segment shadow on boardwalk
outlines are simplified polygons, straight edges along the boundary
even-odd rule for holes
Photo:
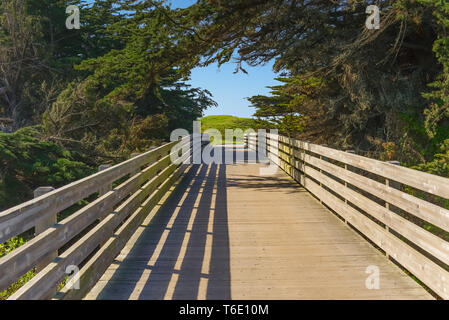
[[[260,169],[265,165],[240,165],[194,165],[174,192],[152,219],[150,215],[85,299],[238,299],[428,299],[432,297],[421,287],[316,200],[300,186],[280,171],[271,176],[261,176]],[[380,290],[371,290],[366,286],[367,266],[378,266],[381,285]]]
[[[226,165],[193,165],[178,187],[157,213],[149,225],[145,226],[143,231],[129,252],[118,257],[107,273],[113,273],[104,287],[96,294],[98,299],[230,299],[230,268],[226,178]]]

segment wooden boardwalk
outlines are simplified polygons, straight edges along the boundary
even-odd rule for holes
[[[279,169],[276,175],[260,176],[259,169],[263,164],[238,163],[230,165],[192,165],[185,177],[164,203],[153,210],[85,299],[429,299],[433,298],[426,291],[359,235],[339,219],[297,183]],[[370,275],[365,272],[368,266],[378,266],[380,273],[380,289],[366,289],[366,280]]]

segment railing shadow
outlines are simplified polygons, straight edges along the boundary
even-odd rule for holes
[[[226,166],[214,164],[203,165],[193,165],[181,183],[158,211],[149,225],[143,226],[144,230],[122,261],[116,259],[113,274],[97,296],[97,299],[152,299],[156,300],[167,299],[230,299],[230,273],[226,174]]]

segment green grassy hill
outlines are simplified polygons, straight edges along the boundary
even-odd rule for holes
[[[250,118],[241,118],[233,116],[227,115],[219,115],[217,116],[208,116],[200,119],[202,127],[203,132],[208,129],[215,129],[219,130],[223,137],[222,141],[215,141],[212,143],[217,144],[225,143],[229,144],[234,142],[231,140],[226,142],[225,135],[225,129],[241,129],[244,131],[247,129],[251,128],[256,130],[257,126],[255,120]]]

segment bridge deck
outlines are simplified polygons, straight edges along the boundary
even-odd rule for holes
[[[236,164],[232,165],[194,165],[166,203],[157,210],[153,211],[85,299],[428,299],[432,297],[420,286],[323,206],[305,190],[281,171],[271,176],[261,176],[258,171],[262,164]],[[372,265],[380,268],[380,290],[370,290],[366,288],[366,268]]]

